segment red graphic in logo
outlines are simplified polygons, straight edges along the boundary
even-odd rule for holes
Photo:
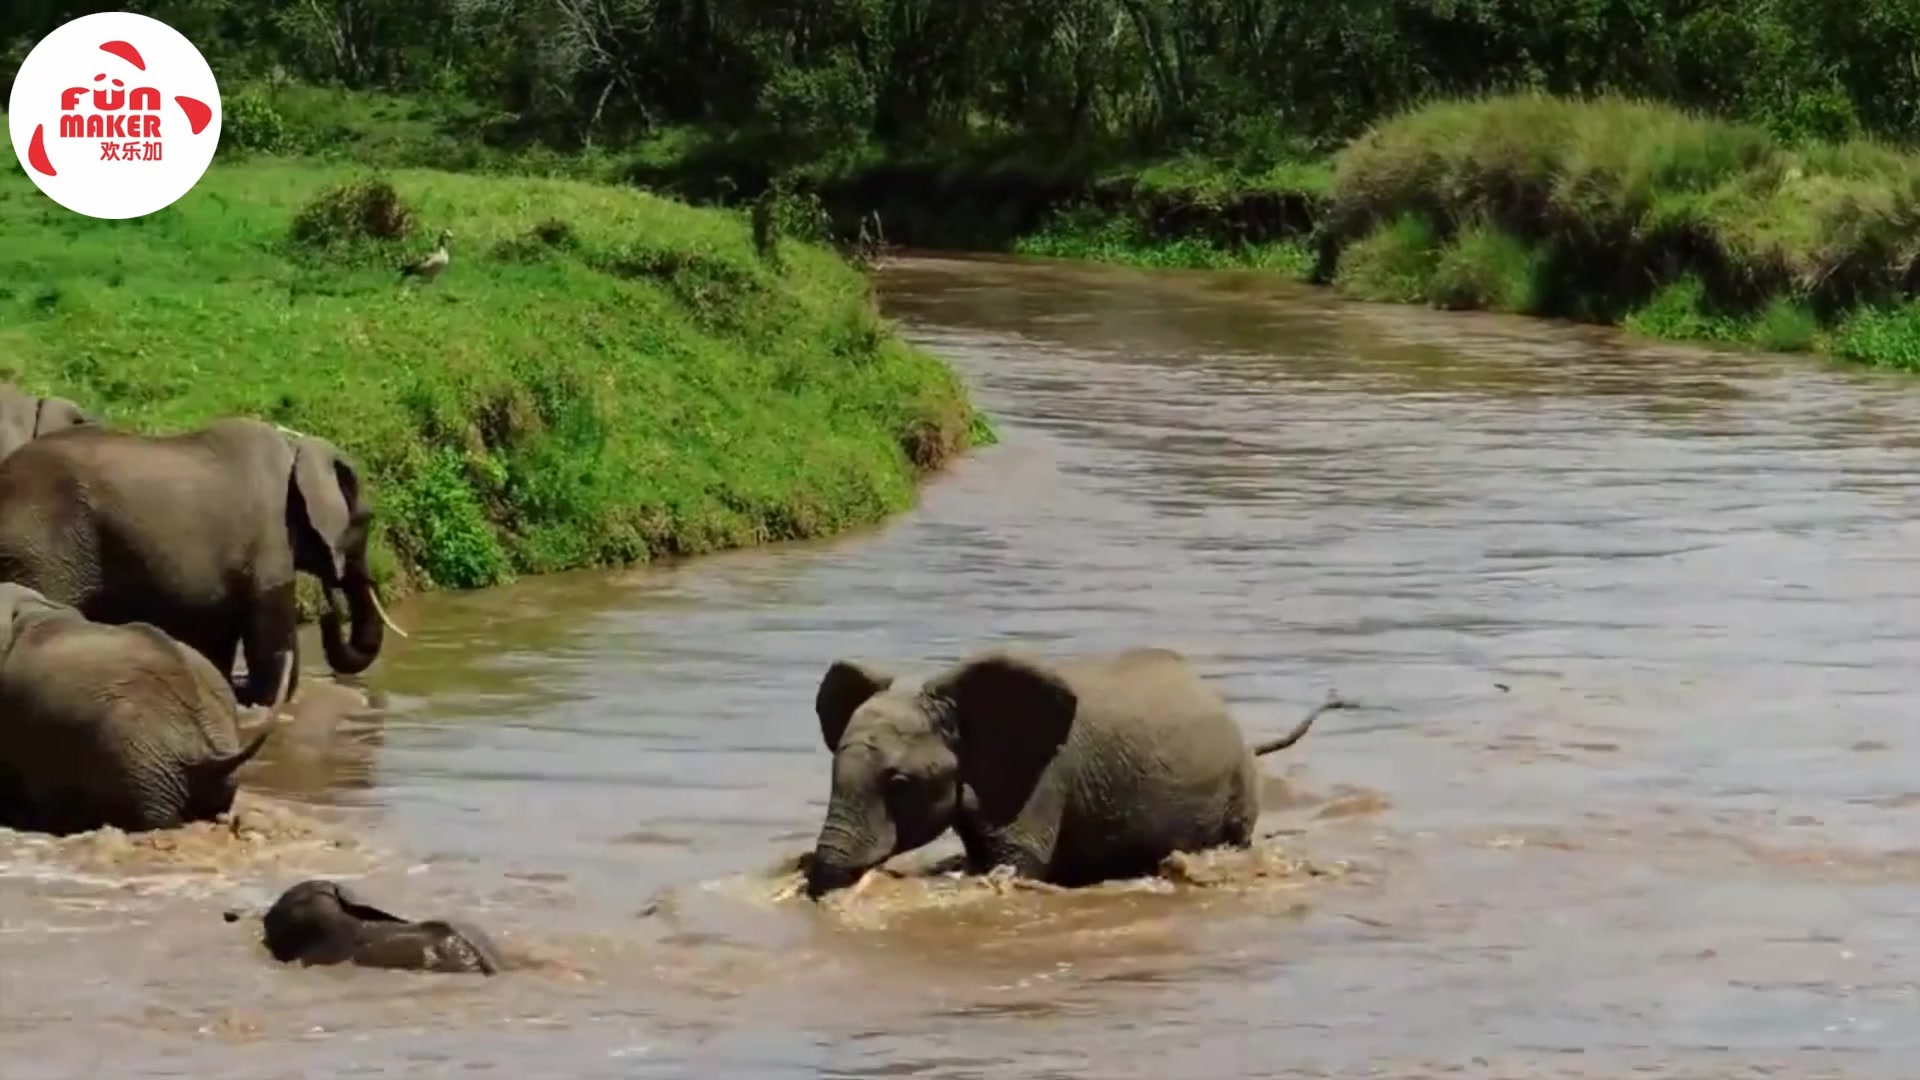
[[[98,140],[102,146],[100,160],[131,161],[162,161],[161,96],[158,90],[142,85],[127,92],[123,79],[112,78],[111,88],[67,87],[60,96],[59,138]],[[173,99],[184,115],[193,136],[201,134],[212,120],[213,111],[210,105],[192,97],[177,94]],[[29,166],[49,178],[58,175],[46,148],[44,123],[35,126],[27,152]],[[140,52],[128,41],[116,40],[100,44],[99,49],[144,72],[147,66]],[[78,111],[90,92],[94,112]],[[93,76],[94,84],[109,80],[105,72]]]
[[[144,60],[134,46],[127,42],[115,40],[102,44],[100,48],[121,58],[132,64],[143,72],[146,68]]]

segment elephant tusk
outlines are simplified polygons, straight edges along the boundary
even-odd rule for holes
[[[369,588],[368,595],[376,613],[387,627],[403,638],[410,636],[390,618],[379,601],[376,590]]]
[[[283,655],[280,674],[272,703],[268,711],[268,717],[270,721],[278,717],[287,700],[294,663],[294,654],[290,651]]]

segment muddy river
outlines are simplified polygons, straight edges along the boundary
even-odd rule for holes
[[[406,628],[368,679],[373,704],[315,679],[287,729],[250,770],[237,826],[142,837],[0,838],[0,1076],[266,1077],[487,1074],[509,1077],[1897,1076],[1911,1073],[1920,960],[1920,738],[1911,719],[1920,681],[1920,394],[1910,381],[1790,360],[1635,345],[1594,329],[1357,305],[1247,277],[904,259],[885,273],[887,305],[914,337],[961,366],[1005,436],[928,487],[921,508],[862,536],[612,575],[571,575],[395,606]],[[828,760],[809,706],[822,670],[841,655],[926,667],[1004,641],[1072,649],[1152,642],[1184,649],[1222,682],[1250,736],[1278,734],[1331,689],[1359,700],[1269,759],[1259,848],[1072,895],[914,873],[957,847],[949,840],[825,906],[794,898],[790,859],[810,845],[828,792]],[[257,912],[289,883],[337,875],[404,916],[461,914],[487,927],[523,967],[496,980],[274,966],[257,944]]]

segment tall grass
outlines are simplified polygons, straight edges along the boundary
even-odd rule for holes
[[[1920,159],[1868,142],[1788,145],[1756,126],[1720,121],[1662,105],[1618,97],[1578,100],[1519,94],[1431,104],[1386,120],[1338,153],[1321,226],[1326,249],[1341,251],[1410,214],[1430,223],[1441,244],[1456,244],[1476,229],[1494,228],[1535,250],[1539,282],[1526,311],[1618,319],[1651,302],[1667,308],[1679,301],[1670,289],[1685,280],[1698,317],[1754,320],[1779,301],[1808,309],[1824,320],[1863,304],[1888,304],[1905,299],[1920,252]],[[1511,262],[1513,255],[1488,250],[1480,257]]]

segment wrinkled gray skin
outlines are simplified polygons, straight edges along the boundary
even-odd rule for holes
[[[261,749],[272,725],[242,748],[237,724],[239,708],[230,686],[203,657],[148,624],[101,625],[20,585],[0,582],[0,826],[63,835],[114,825],[128,832],[177,827],[190,821],[209,820],[231,808],[237,789],[233,772]]]
[[[504,969],[494,945],[478,928],[445,920],[408,921],[366,903],[344,885],[327,880],[307,880],[290,887],[263,916],[263,943],[276,960],[305,966],[350,963],[360,966],[433,972],[495,974]]]
[[[34,439],[75,426],[99,423],[99,419],[65,398],[31,396],[12,383],[0,382],[0,458],[4,458]]]
[[[1325,704],[1284,737],[1249,749],[1225,702],[1178,652],[1138,648],[1053,662],[997,650],[976,655],[919,684],[844,659],[829,666],[816,695],[816,710],[825,746],[834,753],[830,802],[807,872],[810,897],[850,885],[888,858],[934,841],[951,825],[965,846],[968,869],[979,874],[1006,865],[1022,876],[1069,887],[1149,874],[1172,852],[1249,845],[1260,809],[1255,755],[1284,748],[1303,736]]]
[[[162,436],[86,426],[28,443],[0,463],[0,580],[23,583],[104,623],[147,622],[195,648],[230,679],[237,649],[243,649],[249,678],[237,692],[244,705],[270,701],[282,663],[292,660],[297,690],[295,570],[315,576],[326,588],[328,607],[319,626],[328,663],[334,671],[354,675],[371,666],[383,646],[385,621],[367,567],[367,545],[371,516],[362,480],[353,463],[326,439],[288,434],[259,420],[228,417],[194,432]],[[351,634],[342,636],[338,593],[345,592],[351,619]]]

